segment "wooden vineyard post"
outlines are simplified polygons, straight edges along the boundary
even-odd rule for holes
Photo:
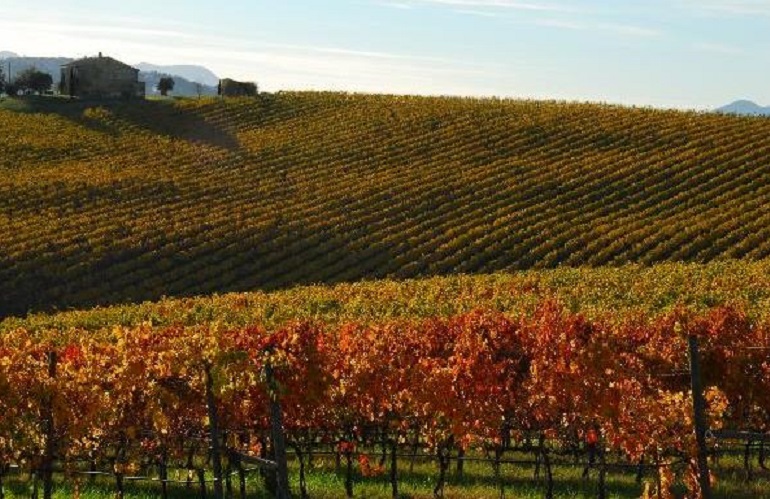
[[[694,422],[698,452],[697,458],[698,470],[698,478],[703,499],[711,499],[710,477],[707,458],[706,435],[705,402],[703,395],[700,366],[698,339],[691,335],[688,337],[690,360],[691,384],[693,401],[694,417]]]
[[[213,379],[211,373],[211,365],[205,364],[205,378],[206,400],[208,412],[210,432],[211,454],[213,465],[214,481],[213,486],[215,499],[223,499],[224,495],[223,488],[222,465],[221,458],[220,440],[219,423],[215,397],[213,391]]]
[[[393,499],[398,499],[399,495],[398,490],[398,484],[397,461],[397,441],[395,437],[390,440],[391,451],[390,474],[390,479]]]
[[[461,447],[459,447],[457,456],[456,469],[457,477],[461,479],[463,478],[464,469],[465,455],[465,450]]]
[[[205,471],[202,467],[196,470],[196,472],[198,477],[200,493],[200,499],[207,499],[207,489],[205,477]]]
[[[274,375],[273,369],[269,362],[265,367],[265,373],[270,395],[270,408],[271,430],[274,454],[274,458],[276,465],[276,499],[290,499],[289,489],[286,446],[283,429],[282,412],[278,397],[278,387]]]
[[[159,475],[161,486],[161,499],[168,499],[168,454],[167,450],[164,445],[161,453],[159,471]]]
[[[53,399],[54,395],[52,391],[46,398],[43,409],[43,426],[46,438],[43,458],[41,463],[41,467],[43,486],[43,499],[51,499],[53,488],[53,464],[55,449],[55,428],[53,412]],[[55,352],[48,352],[48,376],[51,380],[56,377],[56,372],[57,356]]]
[[[605,446],[603,445],[598,449],[599,453],[600,465],[598,491],[598,499],[606,499],[607,495],[606,490],[606,467]]]

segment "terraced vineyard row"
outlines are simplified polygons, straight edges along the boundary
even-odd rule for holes
[[[282,92],[255,100],[150,102],[95,107],[80,103],[30,101],[25,111],[0,110],[0,172],[0,314],[21,314],[31,309],[88,305],[237,290],[272,289],[314,282],[332,283],[366,278],[407,277],[548,267],[735,258],[760,259],[770,255],[770,120],[581,104]]]
[[[271,292],[235,293],[123,305],[7,319],[0,323],[0,335],[19,328],[35,332],[79,330],[95,331],[115,326],[134,327],[150,324],[156,327],[191,326],[211,322],[232,328],[241,328],[258,323],[272,331],[291,321],[319,321],[334,327],[347,323],[374,325],[384,323],[448,317],[484,310],[515,317],[531,315],[539,303],[556,299],[569,313],[580,313],[590,319],[632,316],[650,318],[683,309],[699,315],[714,307],[730,307],[744,312],[752,320],[770,323],[770,259],[757,262],[743,261],[714,262],[707,264],[660,264],[648,267],[638,265],[596,268],[566,268],[474,276],[462,275],[400,281],[383,280],[340,284],[333,286],[309,286]]]

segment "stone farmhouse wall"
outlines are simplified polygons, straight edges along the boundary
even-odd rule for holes
[[[112,58],[99,56],[97,57],[81,59],[65,65],[61,69],[61,93],[70,96],[84,98],[143,98],[145,94],[145,83],[137,81],[139,70],[125,64]]]

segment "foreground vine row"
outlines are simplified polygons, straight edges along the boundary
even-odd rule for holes
[[[253,100],[116,103],[101,106],[48,100],[17,101],[22,110],[0,109],[0,302],[0,316],[46,309],[152,299],[167,296],[280,288],[297,284],[343,282],[364,278],[407,277],[548,267],[734,258],[759,259],[770,255],[770,120],[597,105],[487,99],[428,98],[311,93],[280,93]]]
[[[732,260],[699,264],[667,263],[648,267],[639,265],[596,268],[566,268],[486,275],[463,275],[399,281],[381,280],[339,284],[332,286],[299,286],[285,291],[233,293],[185,298],[167,298],[159,301],[44,314],[35,314],[22,318],[8,318],[0,323],[0,332],[22,327],[34,331],[50,329],[97,330],[117,325],[130,327],[150,323],[156,326],[187,325],[217,322],[231,329],[259,323],[270,331],[291,320],[319,321],[334,327],[350,322],[366,324],[461,315],[479,309],[519,315],[531,311],[544,300],[556,299],[572,312],[578,312],[588,317],[622,317],[630,313],[651,317],[666,313],[678,307],[698,312],[717,306],[729,306],[743,310],[754,320],[770,320],[770,260],[757,261]]]
[[[288,439],[302,460],[302,450],[320,441],[332,443],[350,460],[372,436],[395,445],[416,437],[441,459],[452,449],[484,448],[494,453],[526,438],[545,438],[550,448],[596,444],[600,450],[621,454],[632,464],[644,459],[658,466],[660,497],[668,497],[673,460],[687,464],[681,477],[694,498],[699,495],[695,473],[692,407],[687,370],[687,336],[700,338],[710,427],[770,432],[770,322],[750,318],[737,309],[718,307],[696,313],[680,309],[654,317],[635,314],[593,319],[566,312],[556,302],[544,301],[530,314],[517,316],[475,312],[443,319],[403,320],[371,325],[294,322],[269,332],[259,326],[230,328],[214,323],[191,326],[118,326],[96,330],[30,331],[18,327],[0,336],[0,472],[13,462],[31,470],[50,470],[52,459],[71,470],[82,459],[111,463],[117,474],[148,462],[164,466],[187,459],[185,445],[192,438],[211,438],[213,406],[223,448],[248,453],[268,451],[269,397],[278,396]],[[269,391],[264,380],[267,365],[274,373],[279,388]],[[373,472],[364,458],[361,471]]]

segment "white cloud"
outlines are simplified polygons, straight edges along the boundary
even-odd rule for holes
[[[454,12],[460,14],[494,18],[513,18],[505,14],[507,10],[523,10],[544,15],[579,14],[581,18],[585,18],[587,14],[596,13],[587,8],[581,11],[563,4],[549,3],[538,1],[501,0],[410,0],[415,4],[431,4],[452,7]],[[640,26],[616,23],[606,23],[584,20],[549,18],[532,21],[536,25],[547,27],[584,31],[605,32],[611,32],[619,35],[649,38],[663,35],[659,30]]]
[[[576,30],[581,31],[590,29],[587,25],[572,21],[568,21],[559,19],[542,19],[534,22],[539,26],[556,28],[565,29]]]
[[[495,74],[495,68],[396,55],[392,57],[383,57],[352,50],[320,50],[314,47],[269,48],[257,49],[224,49],[217,47],[180,47],[168,48],[165,53],[179,61],[194,57],[204,60],[216,60],[215,70],[221,74],[237,78],[258,81],[261,87],[271,91],[282,89],[325,89],[372,92],[430,94],[471,93],[473,88],[477,94],[484,92],[477,85]]]
[[[694,10],[712,14],[727,14],[745,16],[753,15],[770,16],[770,0],[681,0],[685,7]]]
[[[452,7],[483,8],[491,8],[536,11],[567,12],[574,12],[575,9],[559,4],[534,1],[504,0],[412,0],[415,2],[426,4],[442,5]]]
[[[534,22],[537,25],[547,27],[580,31],[609,32],[625,36],[652,38],[661,36],[662,32],[654,29],[630,25],[611,23],[600,23],[582,22],[558,19],[542,19]]]
[[[741,55],[745,53],[743,49],[725,44],[717,43],[704,42],[702,43],[696,43],[691,46],[695,49],[699,51],[717,54],[726,55]]]
[[[595,25],[596,29],[612,32],[622,35],[652,38],[661,36],[662,32],[655,29],[631,25],[611,23],[600,23]]]
[[[453,62],[447,59],[415,55],[394,53],[370,51],[366,51],[351,49],[332,47],[309,46],[288,44],[264,43],[263,45],[269,47],[279,48],[339,55],[364,58],[377,59],[405,60],[427,62]],[[249,43],[242,40],[238,45],[242,46]]]
[[[70,33],[74,33],[88,35],[101,35],[99,36],[111,35],[110,38],[119,37],[133,37],[142,38],[149,37],[194,39],[195,35],[176,30],[172,30],[157,28],[149,28],[131,27],[115,25],[89,25],[80,23],[72,25],[68,24],[46,21],[40,22],[34,21],[8,22],[0,19],[0,27],[7,29],[29,30],[49,34],[57,33],[61,34]]]
[[[9,41],[2,48],[33,56],[58,55],[76,57],[91,55],[99,51],[129,63],[145,60],[160,64],[197,64],[206,66],[221,76],[256,81],[266,90],[293,89],[317,89],[422,94],[493,94],[496,90],[487,81],[501,78],[501,68],[493,64],[483,64],[408,53],[366,50],[350,47],[323,46],[282,43],[202,33],[194,29],[177,28],[169,29],[149,23],[143,27],[133,25],[99,24],[95,22],[13,21],[0,19],[0,30]],[[33,37],[27,36],[31,32],[39,34]]]
[[[378,5],[385,7],[393,8],[398,9],[405,10],[409,10],[413,9],[413,4],[408,3],[404,2],[379,2]]]
[[[500,17],[500,14],[498,12],[490,11],[479,10],[467,9],[455,9],[454,12],[459,14],[475,16],[481,17],[494,18]]]

